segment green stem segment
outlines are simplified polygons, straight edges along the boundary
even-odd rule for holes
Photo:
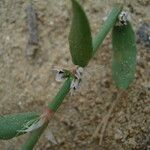
[[[118,4],[116,5],[115,5],[104,24],[102,25],[101,29],[94,39],[93,42],[93,53],[94,55],[96,51],[102,43],[104,39],[108,33],[115,23],[120,12],[121,12],[122,8],[122,6]],[[72,77],[69,77],[65,82],[57,94],[54,99],[48,106],[48,108],[54,112],[56,112],[58,108],[59,108],[63,101],[65,97],[69,92],[70,90],[70,86],[73,79]],[[44,127],[37,129],[39,130],[34,131],[31,136],[22,148],[22,150],[32,150],[41,135],[46,127],[47,127],[48,123],[43,126]]]
[[[100,30],[96,36],[93,41],[93,54],[95,54],[95,53],[102,43],[104,39],[110,30],[114,25],[116,22],[118,16],[122,10],[122,5],[120,4],[115,4],[108,17],[107,18],[107,19],[101,27]]]
[[[51,111],[56,112],[59,107],[62,103],[65,97],[69,92],[70,90],[70,86],[73,79],[72,77],[69,77],[65,82],[57,94],[54,99],[48,106],[48,107]],[[42,127],[37,130],[33,131],[33,132],[25,144],[23,145],[22,150],[32,150],[36,144],[41,135],[47,126],[48,125],[48,121],[47,123],[42,126]]]
[[[70,90],[70,86],[73,79],[72,77],[69,77],[65,82],[57,94],[54,99],[48,106],[48,108],[54,112],[56,112],[59,107],[62,103],[62,101],[63,101],[65,97],[68,93]]]
[[[46,122],[42,127],[34,131],[33,131],[31,135],[24,145],[22,146],[22,150],[33,150],[34,147],[39,139],[41,135],[44,131],[46,128],[48,124],[48,122]]]

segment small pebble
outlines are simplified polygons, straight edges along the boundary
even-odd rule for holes
[[[145,45],[143,46],[150,47],[150,25],[147,23],[143,23],[139,28],[137,32],[137,41],[138,43],[142,43]]]

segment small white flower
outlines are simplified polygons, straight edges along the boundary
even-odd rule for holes
[[[55,80],[59,82],[62,82],[64,78],[64,73],[66,73],[62,70],[59,70],[56,74]]]
[[[65,78],[65,71],[62,69],[53,68],[53,69],[56,73],[55,80],[58,82],[62,82]]]
[[[74,79],[73,80],[71,83],[70,89],[75,90],[77,90],[78,89],[80,85],[81,79],[76,78]]]
[[[118,17],[118,23],[117,21],[116,26],[120,26],[127,25],[127,23],[130,19],[128,12],[124,11],[122,11]]]
[[[76,70],[74,75],[75,77],[71,83],[70,90],[71,88],[71,93],[72,93],[78,89],[79,89],[81,81],[82,81],[83,69],[82,67],[78,67]]]
[[[79,79],[81,79],[83,74],[83,70],[84,71],[82,67],[78,67],[76,70],[76,72],[75,76]]]

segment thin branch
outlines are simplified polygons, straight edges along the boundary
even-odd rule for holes
[[[106,20],[102,26],[101,25],[100,30],[97,34],[93,40],[93,53],[94,55],[97,50],[101,45],[106,36],[112,27],[113,27],[117,20],[117,18],[120,13],[122,9],[122,5],[120,4],[115,4],[113,8],[109,14]]]
[[[36,144],[42,134],[47,127],[48,126],[48,122],[44,124],[45,125],[40,128],[34,131],[33,130],[33,134],[32,132],[31,135],[28,139],[24,145],[23,145],[21,150],[32,150]]]

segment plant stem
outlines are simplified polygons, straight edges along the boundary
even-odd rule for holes
[[[58,92],[54,99],[48,106],[48,108],[54,112],[56,112],[59,107],[62,103],[66,95],[68,94],[70,90],[70,86],[73,79],[72,77],[69,77],[64,83],[60,90]],[[32,150],[36,144],[41,135],[44,131],[48,124],[48,122],[45,124],[40,128],[34,131],[33,132],[30,136],[26,143],[23,145],[22,150]]]
[[[72,77],[69,77],[64,83],[60,90],[58,92],[54,99],[48,106],[48,108],[54,112],[56,112],[59,107],[62,103],[62,101],[63,101],[65,97],[68,93],[70,90],[70,86],[73,79]]]
[[[95,54],[95,53],[102,43],[104,39],[110,30],[114,25],[116,22],[118,16],[122,9],[122,5],[120,4],[115,4],[108,17],[107,18],[107,19],[104,23],[100,28],[100,30],[96,36],[95,37],[93,41],[93,54]]]
[[[104,24],[102,26],[99,32],[96,36],[93,41],[93,53],[94,55],[96,51],[102,43],[104,39],[108,33],[115,23],[120,12],[121,12],[122,8],[122,6],[118,4],[116,5],[115,5]],[[69,92],[70,90],[70,86],[73,79],[72,77],[69,77],[64,83],[60,90],[58,92],[54,99],[48,106],[48,108],[54,112],[56,112],[58,108],[59,108],[63,101],[65,97]],[[46,127],[47,127],[48,123],[41,128],[40,128],[33,132],[30,137],[22,148],[22,150],[32,150],[41,135]]]
[[[24,145],[23,145],[21,150],[33,150],[33,149],[41,135],[44,131],[46,128],[48,124],[48,122],[46,122],[42,127],[32,132],[32,133]]]

